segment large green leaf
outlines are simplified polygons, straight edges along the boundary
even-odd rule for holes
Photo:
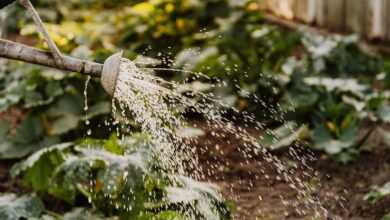
[[[356,126],[352,126],[344,131],[344,132],[341,137],[337,139],[333,137],[329,130],[325,128],[326,127],[322,124],[318,124],[314,130],[313,137],[314,144],[314,148],[321,150],[323,150],[328,153],[328,154],[333,155],[340,153],[344,150],[354,147],[356,143],[356,141],[358,129]]]
[[[32,187],[36,191],[41,192],[49,190],[52,185],[51,178],[57,166],[61,164],[65,160],[64,156],[61,152],[74,145],[71,143],[64,143],[62,144],[54,145],[50,147],[42,149],[33,154],[26,160],[15,165],[14,166],[11,171],[11,175],[14,177],[21,175],[23,172],[23,182],[28,185]]]
[[[35,142],[40,139],[43,134],[43,125],[40,118],[39,119],[39,115],[29,114],[22,122],[16,130],[14,135],[12,137],[11,135],[11,139],[14,143],[23,144],[28,144],[34,142]]]
[[[182,212],[191,219],[202,219],[206,220],[211,219],[231,219],[230,211],[224,202],[216,187],[212,185],[205,183],[199,182],[189,178],[181,176],[174,177],[179,185],[175,186],[170,186],[166,188],[167,193],[166,200],[168,204],[172,203],[177,204],[183,208]]]
[[[11,129],[7,121],[0,119],[1,126],[0,124],[0,158],[5,158],[9,159],[14,158],[20,158],[25,156],[34,151],[54,143],[59,140],[55,137],[44,137],[43,125],[41,120],[38,115],[33,114],[29,114],[16,129]]]

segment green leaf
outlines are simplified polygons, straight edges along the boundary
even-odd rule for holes
[[[33,151],[40,148],[36,145],[30,145],[16,144],[12,142],[5,140],[3,140],[0,144],[0,158],[3,159],[8,159],[21,158],[27,155]]]
[[[67,213],[63,216],[63,220],[103,220],[107,218],[103,218],[105,217],[94,213],[91,211],[84,208],[74,208],[73,210]]]
[[[294,122],[287,122],[286,124],[272,131],[268,131],[265,135],[261,137],[261,140],[259,140],[260,145],[261,145],[269,149],[274,150],[291,145],[294,141],[298,140],[307,136],[308,130],[308,128],[304,125],[298,128]]]
[[[5,159],[19,158],[23,157],[36,150],[51,144],[57,141],[56,137],[43,137],[43,126],[41,121],[39,117],[30,113],[25,120],[18,126],[12,134],[6,120],[0,120],[1,125],[0,128],[0,158]]]
[[[373,187],[373,188],[369,193],[365,195],[364,199],[369,202],[371,203],[375,203],[376,202],[382,198],[389,196],[390,196],[390,182],[389,182],[380,187],[376,186]]]
[[[177,180],[178,186],[174,187],[167,187],[166,190],[167,192],[166,201],[169,205],[170,203],[179,204],[183,207],[188,207],[182,211],[185,216],[190,216],[191,218],[208,220],[209,219],[230,219],[230,211],[224,202],[216,187],[210,184],[199,182],[183,176],[178,176],[174,178]]]
[[[31,195],[26,195],[19,197],[13,194],[5,194],[0,196],[0,219],[5,220],[10,220],[25,219],[39,217],[44,210],[44,206],[42,202],[35,196]]]
[[[62,95],[64,92],[63,88],[62,88],[60,83],[56,81],[49,81],[45,87],[45,92],[47,96],[52,97],[56,97]]]
[[[124,149],[118,144],[118,138],[116,133],[113,133],[108,140],[107,140],[104,145],[106,150],[107,149],[110,152],[120,155],[122,155],[124,153]]]
[[[32,107],[38,106],[43,104],[44,102],[43,96],[39,93],[35,91],[31,91],[27,93],[24,98],[25,106],[29,108]]]
[[[390,220],[390,213],[387,214],[380,219],[382,220]]]
[[[83,113],[83,101],[81,96],[67,94],[62,97],[56,102],[48,109],[47,114],[51,117],[58,117],[64,115],[72,114],[73,115],[82,115]]]
[[[313,91],[292,91],[288,92],[286,97],[287,97],[288,102],[292,104],[291,105],[298,109],[304,108],[310,108],[318,101],[319,97],[319,95]]]
[[[322,123],[321,124],[317,124],[314,130],[313,134],[314,148],[319,150],[323,150],[327,153],[331,155],[339,154],[340,153],[344,150],[349,148],[354,147],[355,143],[356,143],[357,131],[357,127],[353,126],[347,129],[342,135],[339,139],[335,139]]]
[[[329,78],[331,77],[308,77],[304,79],[305,83],[311,86],[319,86],[323,87],[329,92],[335,91],[350,92],[360,97],[362,96],[363,92],[367,90],[369,86],[362,84],[361,84],[355,79]]]
[[[43,125],[38,115],[30,114],[23,120],[23,121],[20,125],[16,130],[14,135],[10,139],[15,143],[24,144],[28,144],[39,140],[43,134]]]
[[[0,101],[0,112],[2,112],[6,110],[12,106],[18,103],[23,97],[25,93],[24,88],[25,90],[25,81],[21,81],[21,82],[17,79],[12,80],[14,81],[8,82],[10,83],[6,85],[6,88],[1,92],[5,94],[1,96]]]
[[[177,211],[161,211],[163,212],[155,213],[147,212],[143,213],[139,213],[141,214],[134,219],[136,220],[151,220],[149,219],[158,220],[190,220],[190,218],[187,218]]]
[[[377,115],[380,120],[384,122],[390,122],[390,106],[386,105],[381,107],[377,110]]]
[[[23,172],[23,182],[28,185],[32,187],[36,191],[40,192],[47,191],[52,185],[51,178],[57,166],[59,166],[65,159],[62,151],[72,146],[72,143],[65,143],[61,144],[55,145],[38,151],[30,156],[29,158],[22,162],[15,165],[14,166],[11,171],[11,175],[14,177],[18,176]]]
[[[53,121],[53,122],[49,131],[50,135],[57,135],[66,133],[78,127],[79,122],[81,119],[80,117],[72,114],[66,114],[59,118]]]
[[[100,102],[90,107],[87,112],[86,117],[82,117],[85,119],[90,119],[96,116],[105,114],[109,114],[111,111],[111,103],[107,101],[102,101],[104,102]]]

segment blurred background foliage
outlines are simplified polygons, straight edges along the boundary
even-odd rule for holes
[[[321,36],[304,31],[289,31],[266,22],[259,11],[256,1],[212,0],[201,1],[195,0],[104,1],[41,1],[34,2],[46,23],[52,37],[64,53],[101,62],[109,55],[121,49],[125,51],[125,56],[132,59],[142,56],[151,57],[159,61],[156,67],[176,68],[206,74],[211,80],[200,79],[204,85],[198,89],[215,92],[224,102],[241,110],[255,113],[260,120],[266,121],[270,128],[283,125],[283,121],[293,121],[309,126],[311,132],[304,137],[315,141],[310,145],[346,162],[359,152],[367,135],[361,132],[362,125],[388,121],[390,116],[388,62],[380,57],[366,54],[358,47],[358,39],[354,36]],[[2,74],[2,96],[0,104],[2,111],[16,105],[20,105],[29,110],[29,115],[41,107],[38,114],[44,114],[47,126],[43,136],[53,136],[66,134],[66,139],[77,138],[77,134],[82,134],[82,92],[84,78],[76,74],[66,74],[37,67],[15,64],[6,70],[15,74]],[[20,7],[11,7],[9,11],[9,35],[19,34],[29,39],[36,37],[36,31],[30,19]],[[89,117],[109,113],[109,99],[103,93],[96,82],[87,89],[93,90],[88,100],[94,111]],[[158,71],[155,73],[170,80],[184,81],[191,75],[186,72]],[[71,105],[65,102],[73,102],[72,106],[79,106],[62,115],[52,115],[47,109]],[[213,88],[209,84],[221,80],[225,82],[223,87]],[[189,86],[193,85],[193,81],[187,80]],[[38,47],[46,47],[38,41]],[[279,116],[283,114],[282,121]]]

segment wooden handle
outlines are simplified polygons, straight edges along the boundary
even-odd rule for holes
[[[63,66],[58,68],[52,54],[49,52],[41,50],[18,43],[2,39],[0,39],[0,57],[6,58],[8,59],[17,60],[33,64],[37,64],[62,70],[74,72],[77,72],[95,77],[100,77],[103,69],[103,65],[98,63],[93,62],[79,59],[68,56],[62,56],[63,62]]]

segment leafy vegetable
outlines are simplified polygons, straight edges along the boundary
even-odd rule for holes
[[[267,131],[265,135],[260,138],[260,144],[263,146],[272,150],[276,150],[290,145],[295,141],[299,140],[303,138],[307,135],[307,128],[306,126],[302,126],[298,128],[294,122],[290,122],[290,123],[287,122],[286,124],[276,129],[271,131]]]
[[[119,140],[113,138],[108,141],[88,140],[80,144],[66,143],[52,146],[36,152],[25,161],[15,166],[12,171],[14,176],[22,175],[25,183],[33,187],[35,191],[50,194],[69,203],[74,203],[77,196],[84,196],[96,207],[103,211],[106,216],[118,215],[123,219],[141,217],[148,214],[140,214],[155,211],[173,211],[164,214],[160,212],[159,218],[176,219],[230,219],[230,212],[215,189],[206,184],[200,183],[184,177],[177,177],[170,174],[165,174],[158,168],[157,159],[146,135],[142,141],[140,134]]]

